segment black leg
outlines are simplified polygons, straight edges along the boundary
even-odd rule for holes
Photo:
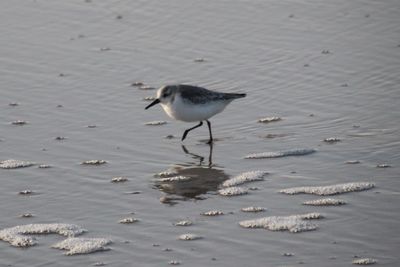
[[[203,123],[201,120],[200,123],[197,125],[193,127],[186,130],[185,131],[182,137],[181,141],[183,141],[186,137],[189,132],[190,131],[203,125]]]
[[[206,121],[208,126],[210,139],[209,138],[208,144],[212,144],[213,140],[211,128],[211,124],[207,119]]]

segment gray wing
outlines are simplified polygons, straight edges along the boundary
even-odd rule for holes
[[[188,85],[178,85],[178,90],[183,98],[184,99],[191,102],[195,104],[203,104],[212,101],[223,101],[232,100],[237,98],[241,98],[246,96],[246,94],[226,93],[217,92],[213,91],[200,87]]]

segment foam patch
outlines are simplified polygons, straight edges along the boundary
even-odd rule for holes
[[[111,243],[112,243],[112,241],[108,239],[102,238],[77,238],[73,237],[57,243],[51,246],[54,248],[65,250],[69,250],[64,254],[66,255],[87,254],[92,253],[98,251],[102,251],[109,250],[109,248],[105,247],[107,245]]]
[[[274,122],[282,120],[280,117],[264,117],[266,118],[262,118],[258,120],[258,122],[263,123],[267,123]]]
[[[322,206],[334,206],[343,205],[347,203],[343,200],[330,198],[321,198],[323,199],[319,199],[307,201],[303,202],[303,205]]]
[[[246,207],[241,209],[241,211],[246,212],[262,212],[266,210],[265,208],[261,207],[249,206],[251,207]]]
[[[0,161],[0,168],[5,169],[14,169],[18,168],[29,167],[35,165],[35,163],[27,161],[23,161],[19,160],[9,159],[10,160]]]
[[[254,159],[273,158],[277,158],[291,156],[299,156],[311,154],[317,151],[313,149],[294,149],[296,150],[281,151],[275,152],[271,152],[255,153],[245,156],[245,159]]]
[[[225,188],[218,190],[218,193],[223,196],[234,196],[248,194],[248,190],[244,188],[240,187],[229,187]]]
[[[357,259],[352,261],[352,264],[359,265],[368,265],[375,264],[377,261],[375,259],[369,258],[364,258],[360,259]]]
[[[306,214],[285,216],[273,216],[251,220],[242,221],[238,224],[245,228],[262,228],[267,229],[273,231],[282,231],[287,230],[292,233],[295,233],[307,231],[315,230],[319,227],[315,224],[310,222],[309,220],[322,218],[322,215],[318,213],[310,213]]]
[[[195,240],[202,239],[202,237],[195,234],[193,234],[187,233],[189,234],[184,234],[179,236],[179,240],[190,241]]]
[[[169,177],[161,178],[157,181],[161,182],[178,182],[191,180],[193,178],[186,176],[172,176],[174,177]]]
[[[279,192],[287,194],[300,194],[300,193],[320,195],[332,195],[350,192],[354,192],[367,190],[372,188],[376,185],[374,183],[366,182],[355,182],[353,183],[349,183],[339,184],[327,186],[313,186],[297,187],[284,189],[279,191]]]
[[[264,178],[268,173],[269,172],[261,171],[248,171],[250,172],[245,172],[231,178],[223,182],[222,185],[224,187],[230,187],[246,183],[256,181],[260,181],[264,180]]]
[[[27,235],[32,234],[50,234],[54,233],[69,237],[73,237],[82,233],[86,232],[86,230],[76,225],[70,224],[60,224],[57,223],[53,224],[32,224],[17,226],[9,228],[4,229],[0,231],[0,239],[9,243],[13,246],[20,247],[25,247],[32,246],[36,244],[35,238]]]

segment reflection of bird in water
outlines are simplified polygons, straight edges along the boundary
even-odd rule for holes
[[[205,157],[189,152],[186,147],[182,146],[182,148],[185,153],[190,155],[194,158],[200,160],[200,164],[196,165],[192,163],[186,164],[180,164],[175,166],[168,170],[157,175],[159,177],[155,182],[155,187],[168,194],[177,196],[179,197],[166,196],[160,201],[169,203],[169,200],[178,200],[188,198],[202,199],[200,195],[205,194],[211,191],[217,191],[220,184],[230,177],[221,169],[211,167],[212,151],[212,146],[210,146],[209,162],[208,166],[202,166]]]
[[[200,159],[199,167],[200,166],[201,166],[204,160],[204,157],[190,152],[187,149],[183,144],[182,147],[182,148],[185,153],[186,154],[193,155],[191,156],[195,159]],[[212,165],[212,159],[213,147],[213,143],[209,144],[210,150],[209,149],[208,166],[211,167]]]

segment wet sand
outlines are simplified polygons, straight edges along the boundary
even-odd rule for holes
[[[298,266],[351,266],[354,260],[369,258],[376,260],[375,266],[395,266],[399,264],[398,250],[400,243],[397,228],[399,219],[400,103],[400,6],[397,1],[299,1],[82,1],[1,1],[0,72],[0,161],[12,159],[25,161],[36,165],[15,169],[0,169],[0,230],[18,225],[59,223],[77,225],[88,231],[79,237],[112,240],[105,251],[69,257],[51,246],[66,239],[61,235],[35,235],[37,244],[28,248],[18,248],[0,240],[0,266],[90,266],[101,263],[111,266],[167,266],[179,263],[183,266]],[[217,140],[212,148],[207,145],[208,129],[204,126],[190,133],[182,146],[180,138],[184,130],[193,125],[171,121],[159,107],[143,110],[157,87],[168,83],[188,83],[226,92],[245,92],[247,97],[234,102],[222,113],[211,119],[214,136]],[[239,222],[276,216],[283,217],[319,212],[324,218],[305,222],[317,227],[311,231],[297,233],[240,227]],[[288,188],[337,185],[353,182],[373,183],[375,187],[365,191],[344,193],[330,198],[340,199],[345,205],[302,205],[308,201],[319,200],[321,196],[309,194],[288,195],[278,192]],[[223,182],[245,172],[259,170],[268,172],[264,180],[238,185],[248,193],[236,196],[218,195]],[[247,155],[293,151],[297,149],[314,149],[315,153],[274,158],[246,159]],[[261,212],[242,212],[246,207],[263,207]],[[203,216],[210,211],[220,211],[219,216]],[[175,225],[181,221],[191,221],[191,225],[183,226]],[[260,124],[260,118],[279,118]],[[111,182],[114,177],[127,178],[122,182]],[[119,223],[131,217],[134,223]]]

